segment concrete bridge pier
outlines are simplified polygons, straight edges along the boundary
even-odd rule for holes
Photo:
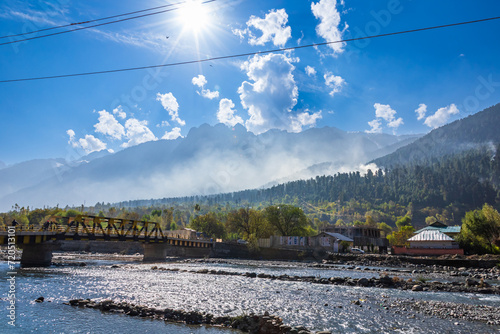
[[[51,265],[52,257],[52,252],[55,246],[51,243],[39,243],[35,244],[26,244],[22,245],[22,249],[21,264],[22,267],[45,267]]]
[[[167,250],[169,246],[167,243],[145,243],[143,244],[144,250],[143,262],[160,262],[165,261],[167,254]]]

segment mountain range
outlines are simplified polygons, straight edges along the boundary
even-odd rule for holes
[[[147,142],[112,154],[98,152],[74,161],[58,159],[33,160],[0,169],[0,210],[7,211],[15,204],[32,207],[92,205],[97,202],[115,202],[138,199],[214,194],[256,188],[275,183],[313,177],[317,175],[332,175],[338,172],[365,170],[365,163],[388,154],[418,139],[420,135],[397,136],[387,134],[351,133],[333,127],[313,128],[296,134],[273,129],[257,136],[240,125],[230,128],[222,124],[212,126],[204,124],[199,127],[191,129],[185,138]]]

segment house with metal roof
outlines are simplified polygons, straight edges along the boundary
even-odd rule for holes
[[[435,222],[415,232],[415,234],[418,234],[424,231],[429,230],[435,230],[445,234],[446,235],[452,238],[454,238],[459,234],[461,230],[461,226],[449,226],[444,224],[440,222]]]
[[[410,238],[407,240],[410,244],[410,248],[428,248],[447,249],[458,248],[458,244],[454,240],[454,239],[443,233],[438,230],[434,230],[424,230]]]
[[[409,248],[403,247],[393,247],[393,254],[422,255],[434,255],[455,254],[459,254],[463,255],[463,249],[460,249],[454,239],[436,229],[423,229],[421,232],[408,239],[410,246]]]

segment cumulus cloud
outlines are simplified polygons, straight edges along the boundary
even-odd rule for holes
[[[375,103],[374,106],[376,119],[368,123],[372,129],[365,131],[368,133],[382,133],[382,119],[386,122],[388,127],[393,128],[395,132],[396,129],[404,123],[402,118],[396,118],[395,116],[397,112],[388,105],[384,105],[379,103]]]
[[[349,27],[346,23],[344,30],[339,30],[340,20],[340,15],[337,9],[337,0],[320,0],[319,2],[310,4],[313,15],[321,22],[317,25],[316,30],[317,34],[328,42],[337,41],[342,40],[342,32]],[[345,43],[335,43],[327,45],[333,50],[334,54],[339,54],[344,52]]]
[[[310,115],[308,111],[301,113],[297,114],[297,116],[293,117],[291,117],[291,131],[294,132],[301,132],[304,126],[305,127],[314,127],[316,124],[317,120],[322,118],[322,113],[321,111],[311,114]]]
[[[298,90],[294,77],[292,73],[295,68],[293,62],[298,61],[283,54],[270,54],[262,56],[257,55],[242,65],[242,69],[246,71],[249,81],[244,81],[238,89],[242,105],[247,111],[250,117],[245,123],[247,129],[257,134],[261,133],[273,128],[283,129],[287,130],[291,129],[291,119],[293,107],[297,104]]]
[[[419,104],[419,106],[415,111],[417,115],[417,119],[420,120],[424,119],[426,115],[427,109],[427,105],[423,104]]]
[[[306,66],[305,70],[307,75],[310,76],[315,76],[317,72],[316,72],[315,68],[310,66]]]
[[[80,147],[88,154],[92,153],[93,152],[98,152],[102,150],[106,149],[107,144],[103,142],[97,138],[96,138],[92,135],[85,135],[85,137],[78,140],[78,144],[74,147]]]
[[[68,144],[70,144],[74,147],[75,147],[74,144],[75,134],[74,130],[70,129],[69,129],[65,132],[68,134],[69,138]]]
[[[242,117],[235,115],[235,110],[233,109],[235,106],[232,100],[225,98],[220,100],[219,104],[219,108],[217,113],[217,117],[218,121],[228,126],[232,127],[239,123],[242,124],[244,123]]]
[[[175,127],[169,133],[167,130],[162,138],[162,139],[171,140],[178,139],[176,138],[182,137],[180,138],[184,137],[181,135],[181,128],[177,127]]]
[[[121,146],[125,148],[133,146],[150,141],[156,141],[157,139],[155,136],[147,126],[147,121],[140,121],[136,119],[132,118],[127,120],[125,124],[126,132],[126,137],[129,139],[128,142],[122,144]]]
[[[118,122],[114,116],[105,110],[97,112],[99,113],[98,123],[94,125],[96,132],[109,136],[114,139],[121,140],[125,134],[125,130],[123,126]]]
[[[459,113],[459,111],[455,104],[454,104],[449,105],[449,106],[438,109],[435,114],[434,114],[430,116],[425,119],[424,124],[432,128],[437,128],[447,123],[451,116]]]
[[[324,75],[325,83],[328,87],[332,89],[330,93],[328,93],[332,96],[333,96],[341,91],[343,85],[345,85],[345,81],[342,77],[333,75],[332,73],[328,72]]]
[[[375,109],[375,113],[377,118],[381,118],[389,122],[393,120],[395,115],[396,115],[396,111],[391,108],[390,105],[384,105],[379,103],[375,103],[374,105]]]
[[[218,98],[219,96],[219,92],[217,91],[210,91],[209,89],[205,89],[204,86],[207,82],[206,78],[202,75],[198,75],[198,76],[193,78],[192,81],[193,85],[197,86],[201,88],[201,91],[198,91],[198,94],[206,98],[211,99]]]
[[[254,45],[265,45],[265,43],[272,41],[275,46],[284,46],[291,36],[291,30],[290,26],[287,26],[288,16],[284,8],[279,10],[272,10],[267,14],[266,14],[264,19],[252,15],[247,23],[247,28],[243,30],[237,29],[233,29],[233,33],[243,39],[247,34],[249,38],[249,44]],[[251,27],[262,32],[261,37],[256,37],[253,33]]]
[[[380,120],[376,119],[375,120],[368,122],[368,125],[372,128],[369,130],[364,131],[367,133],[382,133],[382,130],[381,125],[382,125]]]
[[[203,88],[203,87],[207,82],[206,77],[202,75],[198,75],[197,77],[193,77],[192,81],[193,85],[195,85],[201,88]]]
[[[122,106],[120,104],[117,108],[113,109],[113,114],[118,116],[119,118],[124,119],[126,118],[126,114],[123,110]]]
[[[164,93],[166,94],[157,93],[157,97],[156,100],[161,102],[162,105],[166,111],[168,111],[172,121],[176,121],[179,125],[183,126],[185,125],[185,121],[181,119],[180,118],[178,113],[179,107],[179,105],[175,97],[174,97],[172,93]]]

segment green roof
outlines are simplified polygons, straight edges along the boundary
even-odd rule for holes
[[[421,229],[415,232],[415,234],[417,234],[423,231],[428,230],[437,230],[441,232],[442,233],[452,233],[450,234],[456,233],[460,233],[461,229],[461,226],[448,226],[442,227],[428,226],[426,227]]]

